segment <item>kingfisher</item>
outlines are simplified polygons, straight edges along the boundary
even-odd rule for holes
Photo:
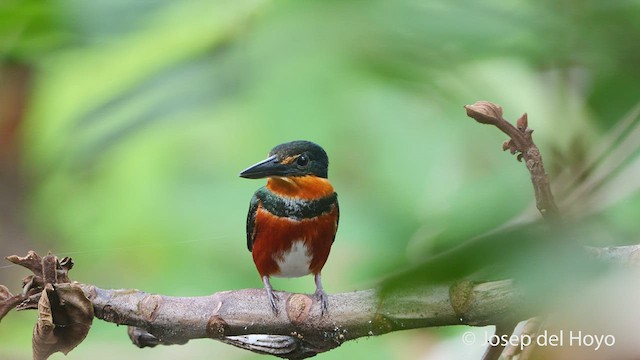
[[[321,271],[326,262],[337,231],[339,219],[339,209],[336,192],[328,179],[328,157],[323,148],[313,142],[300,140],[277,145],[269,153],[267,158],[251,166],[240,173],[240,177],[251,179],[267,178],[267,184],[257,190],[251,199],[246,223],[247,247],[252,254],[255,265],[262,279],[267,296],[274,314],[278,315],[277,298],[270,283],[270,277],[300,277],[313,273],[316,287],[315,296],[320,303],[322,316],[328,311],[328,300],[321,281]]]

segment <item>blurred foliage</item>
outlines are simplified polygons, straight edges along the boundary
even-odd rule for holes
[[[482,1],[459,0],[446,2],[392,1],[219,1],[5,0],[0,6],[0,61],[28,63],[36,72],[28,114],[21,130],[29,187],[27,222],[38,244],[21,244],[24,250],[50,251],[75,258],[74,280],[106,287],[135,287],[151,292],[188,296],[262,285],[245,246],[244,222],[251,193],[263,183],[237,178],[238,171],[259,160],[277,143],[304,138],[321,144],[331,157],[330,176],[339,194],[342,215],[338,236],[323,275],[328,292],[363,289],[403,267],[420,262],[437,251],[501,225],[527,207],[533,197],[526,168],[499,149],[504,136],[465,117],[462,106],[484,98],[502,105],[509,120],[526,111],[549,169],[566,169],[586,159],[591,148],[638,102],[640,50],[640,1]],[[251,358],[256,356],[206,341],[166,349],[136,350],[127,341],[123,330],[97,321],[85,342],[68,359],[125,357],[150,358],[213,354],[226,358]],[[427,338],[433,333],[396,334],[346,344],[323,357],[416,358],[428,351],[414,337]],[[638,197],[634,191],[597,219],[605,228],[613,226],[629,236],[608,238],[605,243],[638,242]],[[31,314],[10,314],[0,327],[3,351],[11,358],[29,358]],[[310,278],[274,280],[275,288],[310,292],[314,286]]]

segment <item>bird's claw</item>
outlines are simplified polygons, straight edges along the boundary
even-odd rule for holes
[[[267,294],[271,308],[275,316],[278,316],[279,311],[278,310],[278,304],[279,298],[272,290],[268,289],[267,290]]]
[[[324,290],[319,289],[318,288],[314,294],[314,295],[318,300],[320,302],[321,308],[321,315],[324,316],[327,312],[328,314],[328,297]]]

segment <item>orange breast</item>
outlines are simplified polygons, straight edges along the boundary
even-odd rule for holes
[[[337,230],[338,208],[336,207],[330,212],[314,218],[297,221],[275,216],[263,209],[259,205],[255,220],[255,236],[252,253],[255,264],[261,276],[279,275],[280,269],[278,262],[285,261],[285,255],[292,247],[293,241],[301,240],[310,253],[309,273],[316,274],[320,272],[328,257]]]
[[[286,178],[280,177],[271,177],[268,179],[266,187],[271,191],[276,194],[283,196],[309,200],[317,199],[328,196],[334,193],[334,189],[328,179],[312,176],[301,176],[299,177],[290,177]]]

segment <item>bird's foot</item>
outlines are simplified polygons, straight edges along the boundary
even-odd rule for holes
[[[317,289],[314,294],[314,295],[318,300],[320,302],[321,308],[321,315],[324,316],[327,312],[328,314],[328,295],[321,289]]]
[[[314,274],[314,278],[316,286],[315,297],[319,300],[321,307],[321,316],[324,316],[327,312],[328,314],[328,297],[326,293],[324,292],[322,284],[321,277],[320,273]]]
[[[278,305],[279,297],[274,293],[272,289],[266,289],[268,299],[271,306],[271,308],[275,316],[278,316],[279,312],[278,309]]]
[[[277,306],[279,299],[277,295],[273,292],[273,289],[270,283],[269,277],[266,275],[262,277],[265,290],[266,290],[267,296],[273,312],[276,317],[278,316],[278,306]]]

